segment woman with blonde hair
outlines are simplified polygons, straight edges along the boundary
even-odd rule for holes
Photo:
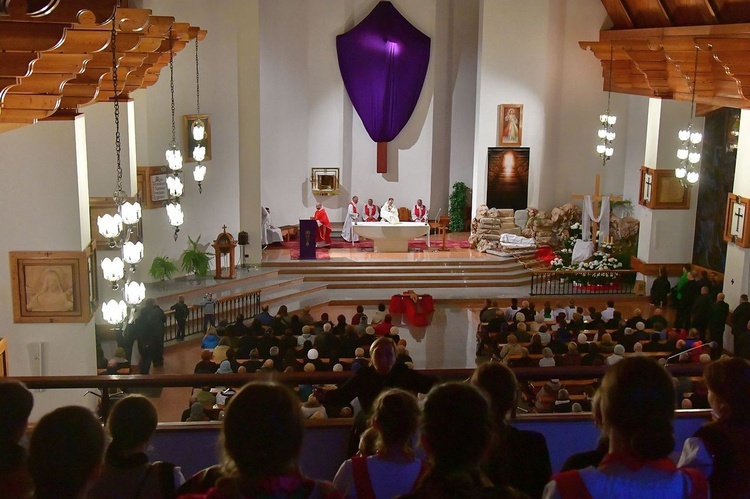
[[[207,329],[201,343],[201,348],[213,351],[214,348],[219,345],[220,339],[218,336],[216,328],[212,325],[207,328]]]
[[[355,457],[344,462],[339,469],[333,482],[337,489],[348,498],[366,497],[389,498],[409,492],[426,469],[422,461],[415,458],[413,448],[420,414],[416,398],[410,393],[400,389],[391,389],[381,393],[375,401],[371,425],[378,433],[376,454],[368,457]]]

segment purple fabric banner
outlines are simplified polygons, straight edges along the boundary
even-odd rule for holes
[[[394,139],[407,123],[415,108],[423,86],[429,62],[430,52],[430,38],[409,23],[389,1],[380,1],[366,18],[351,30],[337,37],[337,53],[342,78],[351,101],[372,140],[376,142],[388,142]]]

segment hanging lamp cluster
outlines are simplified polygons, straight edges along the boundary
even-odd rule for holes
[[[205,141],[207,137],[206,125],[202,119],[198,118],[192,123],[190,132],[196,144],[192,152],[192,157],[198,162],[193,171],[193,176],[199,187],[199,193],[202,193],[202,182],[205,178],[206,172],[206,166],[201,163],[205,159],[206,153]],[[195,37],[195,57],[197,114],[200,115],[200,92],[199,69],[199,62],[198,51],[199,37]]]
[[[702,141],[702,133],[694,130],[693,118],[694,118],[697,77],[699,46],[696,44],[694,72],[692,84],[692,92],[690,118],[687,128],[679,131],[678,136],[681,144],[677,151],[677,157],[680,161],[680,165],[675,170],[675,175],[684,187],[691,187],[698,182],[699,176],[698,165],[701,159],[701,154],[699,146]],[[689,86],[690,82],[689,76],[685,76]]]
[[[171,27],[170,29],[169,39],[170,41],[170,57],[169,61],[170,77],[171,115],[172,139],[167,149],[165,154],[168,166],[171,171],[171,175],[166,179],[168,191],[170,198],[166,206],[166,210],[170,225],[174,227],[174,239],[177,240],[179,228],[184,222],[184,216],[180,202],[180,198],[183,194],[184,186],[179,174],[182,170],[183,166],[183,159],[181,151],[176,139],[175,110],[174,85],[174,64],[173,35]]]
[[[617,135],[613,130],[617,117],[611,113],[611,100],[613,56],[613,46],[610,44],[609,78],[608,79],[608,99],[606,113],[599,115],[600,127],[597,134],[600,142],[596,146],[597,152],[602,159],[602,166],[614,155],[614,149],[612,143]]]
[[[115,15],[112,21],[112,27],[110,44],[112,55],[112,79],[114,94],[114,112],[117,184],[113,197],[118,211],[113,215],[107,214],[98,217],[97,224],[100,234],[108,239],[108,244],[111,249],[118,248],[122,251],[119,257],[105,258],[101,261],[102,276],[111,283],[112,290],[118,290],[122,284],[123,300],[109,300],[102,305],[103,320],[113,325],[122,324],[128,317],[128,313],[145,298],[145,285],[131,279],[137,265],[142,259],[144,250],[142,242],[131,242],[132,230],[141,218],[141,205],[137,202],[129,203],[122,187],[120,117],[117,68],[118,64],[116,46],[116,29],[117,19]],[[125,264],[129,264],[129,271],[125,270]]]

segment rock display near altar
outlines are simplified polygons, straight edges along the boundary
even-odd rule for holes
[[[477,210],[476,215],[471,223],[471,233],[469,240],[471,247],[483,252],[491,249],[500,250],[500,237],[502,233],[520,234],[520,228],[515,225],[514,209],[503,209],[489,208],[485,205],[481,205]]]

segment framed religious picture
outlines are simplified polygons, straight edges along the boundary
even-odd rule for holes
[[[211,134],[209,116],[208,114],[183,115],[184,127],[184,142],[186,149],[184,157],[186,162],[200,162],[194,156],[195,147],[199,145],[205,148],[205,155],[201,161],[206,161],[211,160]],[[196,140],[202,128],[204,136],[202,141]]]
[[[727,200],[724,229],[724,240],[745,248],[750,248],[750,222],[747,217],[750,216],[750,198],[745,198],[729,192]]]
[[[688,209],[690,205],[690,189],[684,187],[674,173],[674,169],[657,169],[641,166],[640,174],[639,204],[647,207],[653,210],[676,209]]]
[[[528,183],[530,148],[520,148],[490,147],[488,151],[488,170],[486,203],[489,208],[524,210],[528,205]]]
[[[92,318],[92,311],[90,297],[89,256],[86,251],[64,251],[40,252],[9,252],[12,284],[14,323],[54,323],[69,322],[86,323]]]
[[[501,104],[499,107],[498,122],[498,146],[521,146],[522,142],[523,110],[523,105],[519,104]]]

